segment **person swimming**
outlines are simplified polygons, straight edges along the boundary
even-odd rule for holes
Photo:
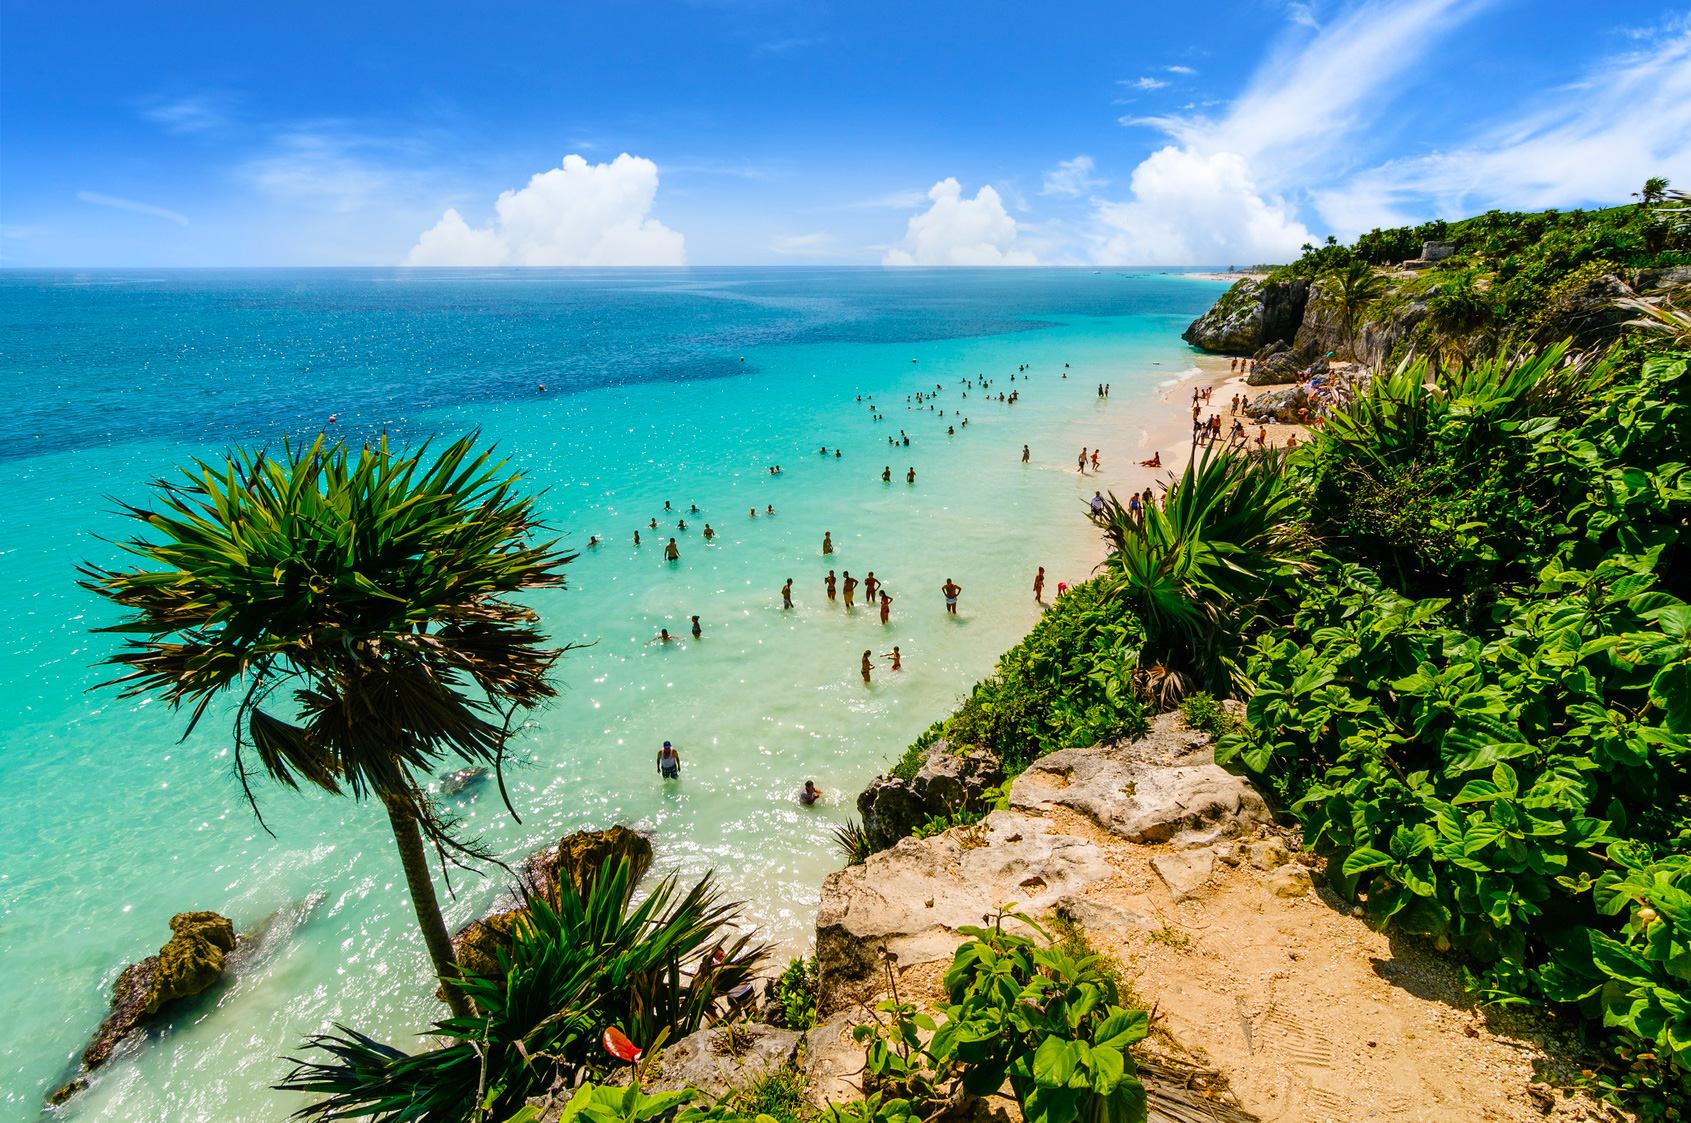
[[[805,806],[812,806],[818,802],[822,793],[813,780],[807,780],[798,797],[799,802]]]
[[[715,536],[714,529],[706,522],[702,533],[703,537],[707,542],[712,540]]]
[[[766,509],[765,512],[766,516],[772,516],[775,514],[775,510],[772,505],[766,505]]]
[[[681,758],[670,742],[665,740],[657,755],[657,769],[661,777],[666,780],[675,779],[679,777],[681,769]]]
[[[687,525],[684,519],[679,519],[677,523],[677,530],[684,532],[687,530]]]
[[[596,535],[591,536],[587,545],[590,548],[596,548],[600,543],[600,538]]]
[[[674,638],[668,631],[667,627],[662,627],[658,635],[652,642],[663,644],[668,644],[672,642]]]

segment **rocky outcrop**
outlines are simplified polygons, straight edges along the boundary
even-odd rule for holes
[[[1273,282],[1248,278],[1237,282],[1203,315],[1188,327],[1181,338],[1206,351],[1237,355],[1252,355],[1267,343],[1291,341],[1302,321],[1310,286],[1303,280]]]
[[[234,950],[237,942],[231,921],[213,911],[180,913],[170,918],[171,937],[156,954],[124,968],[113,985],[110,1015],[105,1019],[81,1057],[88,1070],[103,1065],[117,1045],[143,1023],[174,1003],[206,991],[223,977],[226,955]]]
[[[865,832],[875,848],[886,849],[932,817],[948,815],[956,810],[977,809],[985,789],[1001,784],[1004,778],[1001,762],[987,752],[953,753],[945,740],[937,740],[928,748],[922,764],[910,781],[890,776],[878,778],[858,796],[858,806]]]
[[[1306,411],[1311,404],[1305,387],[1300,384],[1264,392],[1251,399],[1242,411],[1250,418],[1259,422],[1296,423],[1301,420],[1300,411]]]
[[[608,859],[626,856],[634,863],[634,881],[643,876],[652,861],[652,846],[647,837],[621,825],[600,831],[579,832],[563,837],[557,846],[538,850],[517,866],[517,885],[498,901],[487,916],[470,922],[453,937],[458,964],[470,973],[487,973],[498,969],[498,951],[508,944],[511,930],[525,910],[525,899],[532,897],[555,901],[565,878],[578,889],[584,888]]]

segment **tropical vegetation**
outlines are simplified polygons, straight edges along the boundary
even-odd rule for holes
[[[514,717],[556,694],[548,675],[564,649],[548,645],[533,610],[509,598],[524,590],[560,586],[570,554],[541,539],[533,498],[520,492],[522,476],[468,437],[406,455],[380,443],[356,448],[319,438],[308,445],[285,444],[280,453],[236,451],[218,463],[197,461],[154,487],[155,508],[125,505],[122,512],[143,526],[139,536],[121,544],[140,563],[124,569],[85,564],[82,584],[123,610],[122,621],[102,629],[125,640],[109,661],[126,671],[111,682],[127,697],[153,693],[190,712],[190,732],[219,697],[232,701],[234,765],[256,815],[259,807],[248,782],[256,772],[284,785],[378,800],[387,814],[428,952],[441,979],[456,975],[453,948],[442,918],[425,844],[444,860],[472,854],[429,801],[424,784],[443,761],[500,769]],[[469,1017],[467,990],[446,991],[455,1017]]]

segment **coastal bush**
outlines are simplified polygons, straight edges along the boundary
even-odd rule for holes
[[[860,864],[874,853],[875,849],[861,823],[855,820],[851,820],[834,829],[832,834],[837,850],[847,861],[848,865]]]
[[[498,954],[498,974],[468,974],[451,982],[473,1002],[474,1015],[438,1021],[431,1032],[448,1044],[412,1054],[344,1026],[305,1040],[312,1057],[299,1060],[277,1088],[323,1097],[294,1113],[301,1120],[370,1119],[383,1123],[455,1123],[503,1117],[520,1109],[526,1098],[555,1084],[603,1072],[612,1062],[599,1043],[605,1027],[615,1026],[646,1051],[702,1027],[722,1012],[729,994],[747,983],[763,949],[733,933],[738,906],[722,902],[708,875],[683,893],[673,877],[661,881],[643,901],[633,905],[632,863],[624,856],[606,864],[584,889],[563,878],[555,902],[533,897]]]
[[[1080,583],[1060,596],[1024,639],[1001,657],[993,675],[978,684],[955,714],[924,736],[943,736],[954,750],[982,749],[1001,759],[1007,776],[1015,776],[1036,758],[1056,750],[1140,735],[1147,728],[1143,706],[1136,696],[1134,678],[1145,636],[1137,619],[1109,594],[1101,580]]]
[[[948,1000],[939,1021],[895,996],[877,1005],[878,1022],[853,1031],[866,1046],[864,1085],[874,1103],[835,1114],[835,1120],[925,1118],[959,1091],[971,1096],[990,1096],[1008,1083],[1028,1123],[1067,1123],[1079,1119],[1108,1123],[1144,1123],[1147,1097],[1130,1050],[1147,1035],[1148,1014],[1121,1006],[1114,976],[1098,956],[1073,953],[1051,940],[1047,931],[1026,915],[1000,911],[990,927],[963,927],[968,940],[958,949],[942,981]],[[1038,938],[1006,930],[1006,919],[1027,926]]]
[[[1218,737],[1234,732],[1238,727],[1238,722],[1212,694],[1200,691],[1187,696],[1179,703],[1179,710],[1186,724],[1196,730]]]
[[[1102,589],[1143,625],[1143,660],[1189,671],[1211,689],[1228,691],[1237,641],[1258,611],[1278,594],[1305,565],[1303,558],[1313,544],[1297,517],[1300,499],[1288,485],[1281,456],[1257,458],[1214,446],[1189,462],[1161,499],[1135,514],[1112,496],[1096,519],[1110,548]]]
[[[806,1030],[816,1025],[818,998],[818,986],[815,957],[794,957],[775,982],[773,995],[777,1024],[789,1029]]]
[[[1312,496],[1310,518],[1327,543],[1317,569],[1303,577],[1280,618],[1254,630],[1243,663],[1251,688],[1245,728],[1220,740],[1217,759],[1242,765],[1275,791],[1302,822],[1307,843],[1327,857],[1334,889],[1356,898],[1374,923],[1425,937],[1464,956],[1472,989],[1488,1002],[1561,1006],[1578,1012],[1615,1061],[1592,1079],[1649,1119],[1691,1096],[1691,633],[1683,536],[1691,515],[1691,358],[1662,354],[1621,370],[1615,355],[1580,361],[1555,348],[1534,357],[1475,366],[1429,392],[1416,368],[1387,377],[1332,422],[1297,463]],[[1429,521],[1478,487],[1511,488],[1515,497],[1489,506],[1482,495],[1437,551],[1416,537],[1356,534],[1358,480],[1421,469]]]

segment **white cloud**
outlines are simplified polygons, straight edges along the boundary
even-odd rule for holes
[[[1311,4],[1297,0],[1293,0],[1287,7],[1287,17],[1292,23],[1315,30],[1319,30],[1320,26]]]
[[[1041,195],[1060,195],[1074,197],[1103,186],[1107,181],[1093,177],[1095,166],[1093,158],[1083,153],[1069,160],[1061,161],[1056,168],[1044,173]]]
[[[406,258],[406,265],[429,266],[509,264],[531,266],[657,266],[685,264],[684,238],[650,215],[659,182],[658,169],[652,161],[624,153],[606,164],[591,164],[577,154],[566,155],[561,166],[535,175],[523,189],[503,192],[495,203],[495,219],[489,227],[471,228],[453,208],[447,211],[435,226],[421,236]]]
[[[1440,214],[1457,215],[1498,206],[1533,208],[1563,207],[1575,202],[1621,202],[1649,176],[1691,167],[1691,19],[1662,28],[1651,47],[1602,60],[1577,81],[1547,95],[1517,118],[1485,128],[1471,139],[1443,152],[1387,162],[1313,194],[1321,216],[1340,232],[1350,236],[1376,225],[1403,224],[1423,213],[1429,198]]]
[[[1095,212],[1094,257],[1100,262],[1142,264],[1248,264],[1285,260],[1296,255],[1300,246],[1313,237],[1286,201],[1262,196],[1243,157],[1230,153],[1203,154],[1169,145],[1142,162],[1131,177],[1132,201],[1100,203]]]
[[[88,191],[78,191],[76,196],[79,201],[90,204],[165,219],[182,226],[190,225],[189,219],[181,213],[156,205]]]
[[[1169,85],[1167,81],[1148,76],[1143,76],[1136,79],[1128,80],[1119,80],[1119,84],[1131,89],[1148,92],[1163,88]]]
[[[1183,76],[1195,76],[1198,72],[1196,69],[1189,66],[1181,65],[1170,65],[1163,68],[1165,71],[1172,74]]]
[[[1090,236],[1096,260],[1145,264],[1220,264],[1286,260],[1311,236],[1290,193],[1312,182],[1330,182],[1347,168],[1359,132],[1399,90],[1399,83],[1434,47],[1440,37],[1491,0],[1394,0],[1355,8],[1311,38],[1299,35],[1300,44],[1269,53],[1242,94],[1219,119],[1197,116],[1123,118],[1123,124],[1148,125],[1166,133],[1176,142],[1153,153],[1132,173],[1130,200],[1097,202]],[[1293,5],[1294,22],[1314,24],[1306,6]]]
[[[1039,264],[1036,254],[1016,247],[1018,225],[1005,209],[997,191],[989,185],[981,186],[973,199],[964,198],[959,180],[948,178],[935,184],[928,193],[929,209],[910,218],[902,245],[888,250],[883,259],[884,265],[959,266]]]
[[[227,115],[217,100],[208,95],[201,95],[150,104],[141,110],[142,116],[175,133],[195,133],[219,127],[227,122]]]

